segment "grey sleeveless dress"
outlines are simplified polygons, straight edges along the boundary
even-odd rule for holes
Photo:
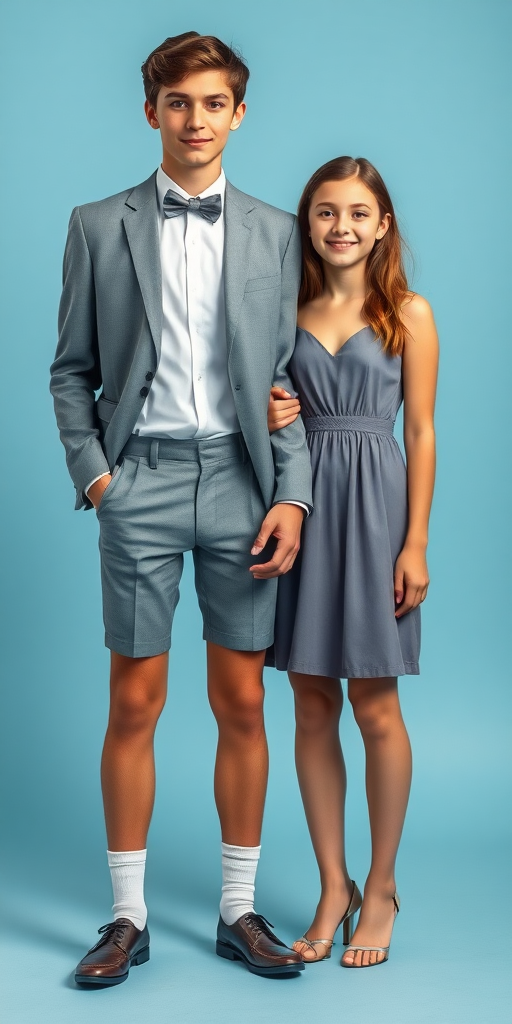
[[[305,521],[301,551],[293,569],[279,580],[274,649],[266,660],[278,668],[331,677],[364,678],[419,673],[420,613],[419,607],[397,620],[395,616],[393,577],[395,561],[403,545],[407,527],[406,469],[393,433],[394,420],[402,401],[401,358],[385,355],[371,328],[365,327],[351,337],[333,357],[312,334],[298,327],[295,351],[289,369],[301,400],[313,471],[314,513]]]

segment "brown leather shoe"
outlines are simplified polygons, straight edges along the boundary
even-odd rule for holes
[[[147,926],[141,931],[127,918],[121,918],[116,921],[105,925],[99,929],[100,939],[88,952],[78,965],[75,974],[75,980],[78,984],[113,985],[121,983],[127,979],[130,967],[142,964],[149,960],[149,934]]]
[[[242,960],[250,972],[259,975],[271,976],[298,973],[304,969],[304,963],[299,953],[288,947],[277,938],[270,929],[272,925],[262,916],[254,913],[249,913],[241,917],[231,926],[226,925],[221,916],[218,923],[216,949],[217,955],[230,960]]]

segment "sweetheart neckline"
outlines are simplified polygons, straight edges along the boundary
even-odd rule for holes
[[[350,341],[351,341],[364,331],[373,329],[368,325],[367,325],[352,334],[340,347],[333,355],[313,333],[298,325],[298,330],[302,331],[315,341],[327,354],[332,359],[336,359],[342,352]]]

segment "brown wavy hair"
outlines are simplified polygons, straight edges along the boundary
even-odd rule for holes
[[[249,75],[249,70],[239,53],[214,36],[203,36],[196,32],[190,31],[174,37],[169,37],[150,54],[141,68],[146,98],[154,109],[161,86],[172,86],[183,80],[191,73],[212,70],[224,72],[228,83],[234,94],[234,110],[243,100]]]
[[[298,207],[298,219],[301,233],[303,254],[302,275],[299,297],[299,307],[318,297],[324,289],[323,261],[313,246],[309,234],[309,211],[314,194],[324,182],[343,180],[358,176],[378,202],[381,219],[387,213],[391,218],[389,227],[383,238],[377,240],[368,258],[366,266],[366,297],[361,312],[362,317],[374,331],[386,352],[391,355],[401,354],[408,332],[401,317],[401,309],[409,294],[408,284],[403,262],[403,252],[405,245],[399,231],[391,199],[385,183],[376,168],[366,159],[342,156],[325,163],[312,176],[304,188]]]

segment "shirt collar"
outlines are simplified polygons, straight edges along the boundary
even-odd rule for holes
[[[160,208],[162,208],[163,200],[166,192],[171,189],[187,200],[192,197],[165,173],[160,165],[157,171],[156,182]],[[224,199],[226,184],[226,179],[223,169],[216,181],[198,195],[199,199],[216,194],[220,194],[223,201]]]

